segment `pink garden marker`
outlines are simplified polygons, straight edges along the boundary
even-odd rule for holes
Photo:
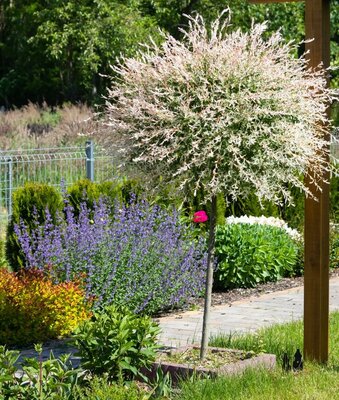
[[[205,211],[202,210],[200,211],[195,212],[193,218],[193,222],[198,223],[202,223],[207,221],[208,219],[208,217]]]

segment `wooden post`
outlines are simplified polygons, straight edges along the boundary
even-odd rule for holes
[[[305,245],[304,295],[304,355],[306,359],[313,360],[322,363],[326,363],[328,359],[328,336],[329,314],[329,185],[319,181],[322,192],[316,190],[310,179],[306,179],[307,185],[318,199],[318,202],[310,198],[305,198],[305,231],[304,235]],[[325,69],[330,65],[330,0],[306,0],[305,17],[305,23],[306,39],[315,39],[311,42],[306,44],[306,50],[310,50],[308,56],[310,68],[315,68],[322,62]],[[325,174],[324,179],[329,181],[329,174]],[[325,138],[329,141],[329,137]]]
[[[311,177],[306,179],[306,184],[319,201],[305,198],[305,229],[304,238],[305,244],[304,297],[304,355],[306,359],[312,360],[322,363],[326,363],[328,359],[328,335],[329,313],[329,185],[323,182],[317,182],[323,191],[316,190],[315,185],[311,183]],[[310,68],[316,68],[322,62],[324,68],[328,67],[330,62],[330,0],[305,0],[305,39],[313,39],[312,42],[306,44],[306,50],[310,50],[308,56]],[[279,3],[292,0],[249,0],[250,3]],[[324,174],[324,179],[329,181],[329,174]],[[329,143],[329,136],[325,138]]]

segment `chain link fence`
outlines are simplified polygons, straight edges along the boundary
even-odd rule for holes
[[[49,148],[8,150],[4,151],[0,150],[0,226],[3,226],[8,220],[12,212],[12,193],[18,188],[29,182],[47,183],[61,189],[61,181],[64,186],[68,186],[80,179],[87,178],[93,181],[100,182],[113,180],[116,175],[116,171],[114,158],[110,155],[102,148],[94,145],[93,141],[87,141],[85,146]]]

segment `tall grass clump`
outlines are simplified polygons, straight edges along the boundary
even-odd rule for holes
[[[211,346],[240,349],[250,351],[271,353],[276,355],[278,363],[281,364],[284,353],[287,352],[290,357],[294,354],[297,348],[303,349],[303,320],[298,320],[282,324],[275,324],[271,326],[262,328],[254,333],[242,334],[236,333],[228,335],[219,335],[212,338],[210,342]],[[330,324],[329,329],[330,333],[329,358],[329,366],[337,366],[339,361],[339,311],[335,311],[330,314]]]
[[[23,221],[14,228],[27,262],[26,268],[36,267],[43,270],[47,264],[55,281],[68,281],[83,275],[86,283],[87,296],[94,296],[95,307],[115,303],[127,305],[134,311],[151,313],[183,303],[193,296],[202,295],[206,266],[205,244],[201,241],[193,240],[193,229],[181,223],[177,210],[166,211],[157,206],[151,206],[147,201],[131,202],[127,205],[116,201],[113,212],[103,200],[94,204],[93,210],[88,209],[85,202],[81,205],[79,215],[75,217],[74,210],[66,199],[64,213],[58,213],[55,224],[47,211],[46,221],[29,231]]]
[[[40,106],[29,102],[27,105],[19,109],[15,109],[1,112],[0,125],[0,140],[2,150],[6,150],[20,148],[33,148],[63,146],[67,146],[74,145],[80,142],[84,142],[86,138],[91,138],[96,137],[98,142],[100,138],[96,135],[100,129],[100,137],[102,136],[103,129],[91,108],[83,104],[73,105],[69,104],[65,104],[61,106],[51,107],[44,103]]]

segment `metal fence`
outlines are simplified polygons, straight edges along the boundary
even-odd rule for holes
[[[116,170],[113,156],[108,154],[105,150],[99,147],[94,148],[93,141],[86,141],[86,146],[12,150],[0,151],[0,225],[7,222],[12,212],[12,195],[13,191],[22,186],[27,182],[32,182],[47,183],[61,189],[61,181],[66,186],[70,185],[78,180],[86,177],[92,181],[101,182],[115,179],[116,174]],[[331,152],[335,160],[339,163],[339,140],[334,134],[331,146]]]
[[[93,141],[87,141],[85,146],[13,150],[0,151],[0,222],[7,222],[12,212],[12,195],[13,191],[22,186],[27,182],[32,182],[47,183],[61,189],[61,181],[66,187],[80,179],[87,178],[93,181],[101,182],[113,179],[116,173],[113,157],[99,147],[94,147]]]
[[[335,135],[333,135],[333,136],[331,144],[331,155],[333,156],[335,164],[339,164],[339,130],[338,128]]]

